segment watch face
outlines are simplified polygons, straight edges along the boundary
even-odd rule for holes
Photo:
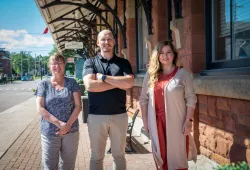
[[[105,81],[106,77],[106,75],[102,75],[102,79],[101,77],[102,81]]]

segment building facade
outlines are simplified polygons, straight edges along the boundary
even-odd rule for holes
[[[11,74],[11,62],[10,53],[7,51],[1,48],[0,49],[0,73],[5,74],[7,74],[9,77]]]
[[[135,83],[132,89],[127,90],[127,104],[135,108],[139,108],[139,98],[141,90],[142,81],[145,74],[152,50],[159,41],[170,39],[173,41],[178,50],[179,58],[178,65],[181,65],[193,74],[195,90],[198,97],[197,105],[194,117],[193,132],[199,153],[204,155],[217,162],[223,164],[240,161],[245,161],[250,164],[250,48],[250,3],[246,0],[109,0],[105,1],[99,0],[82,2],[74,1],[70,2],[66,1],[40,0],[35,0],[39,8],[59,49],[64,50],[66,41],[82,41],[84,44],[84,50],[90,58],[95,55],[97,33],[103,29],[109,29],[114,33],[117,44],[115,48],[115,53],[129,60],[135,75]]]
[[[250,165],[250,75],[250,26],[250,15],[247,16],[247,11],[250,11],[250,6],[246,0],[181,0],[177,1],[165,0],[157,0],[147,1],[147,7],[152,6],[151,11],[144,7],[141,0],[137,0],[135,3],[127,1],[127,30],[126,34],[128,43],[126,58],[130,60],[136,76],[136,82],[133,88],[127,92],[127,102],[135,108],[139,107],[138,101],[140,94],[143,77],[145,74],[151,51],[158,41],[172,39],[177,47],[179,56],[179,65],[183,66],[193,74],[195,90],[197,94],[198,100],[195,112],[195,118],[193,130],[196,143],[199,153],[204,155],[217,162],[222,164],[226,164],[231,162],[246,161]],[[151,23],[146,17],[151,14]]]

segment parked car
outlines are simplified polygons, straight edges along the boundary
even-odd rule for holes
[[[27,75],[28,76],[23,76],[21,77],[21,81],[29,81],[33,80],[33,76]]]
[[[53,75],[50,73],[45,75],[46,79],[48,79]]]
[[[67,77],[75,79],[75,75],[67,75]]]

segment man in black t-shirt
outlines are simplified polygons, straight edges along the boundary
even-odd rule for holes
[[[91,151],[90,170],[103,170],[103,162],[107,138],[110,137],[112,153],[114,159],[113,170],[126,170],[125,148],[126,146],[126,137],[128,121],[128,117],[126,111],[126,90],[132,87],[134,83],[134,78],[129,61],[123,58],[118,57],[113,53],[113,49],[115,42],[112,32],[108,30],[103,30],[98,35],[97,45],[100,47],[101,52],[96,57],[85,60],[83,71],[83,78],[85,87],[88,91],[89,106],[88,127]]]

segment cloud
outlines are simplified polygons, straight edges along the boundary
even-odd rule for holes
[[[0,46],[1,48],[5,48],[7,50],[28,50],[26,49],[36,48],[43,49],[43,47],[54,44],[54,42],[52,38],[50,36],[46,35],[35,35],[30,34],[25,30],[6,30],[2,29],[1,31],[0,29]]]

